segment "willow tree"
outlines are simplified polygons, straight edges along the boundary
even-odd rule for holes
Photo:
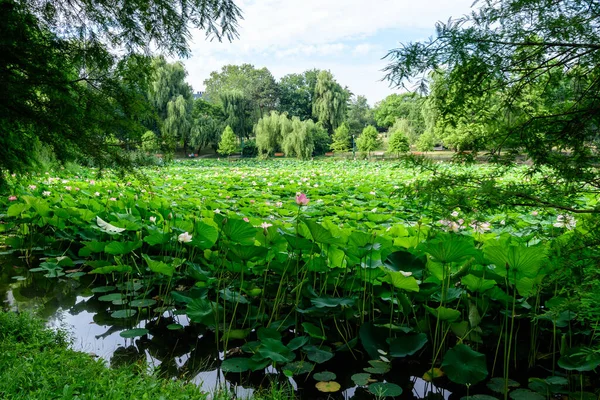
[[[318,75],[315,87],[315,91],[312,108],[313,117],[323,124],[330,134],[345,120],[348,106],[348,102],[350,95],[349,91],[343,88],[335,80],[330,71],[320,71]]]
[[[234,90],[229,92],[222,93],[220,96],[224,114],[225,116],[225,123],[230,126],[237,134],[240,139],[243,149],[243,142],[244,138],[248,137],[252,129],[252,105],[250,99],[245,96],[241,91]]]
[[[293,117],[291,124],[291,130],[283,139],[282,148],[286,155],[306,160],[311,157],[315,148],[314,138],[316,129],[316,124],[311,120],[302,121],[297,117]]]
[[[259,156],[266,157],[274,154],[276,151],[281,150],[281,145],[285,138],[292,130],[291,122],[285,113],[281,114],[273,110],[271,114],[263,117],[258,121],[254,128]]]

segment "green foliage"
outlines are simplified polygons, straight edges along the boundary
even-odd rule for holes
[[[359,151],[369,153],[379,148],[382,144],[382,143],[376,128],[372,126],[367,126],[363,131],[356,141],[356,145]]]
[[[294,156],[301,159],[308,159],[312,156],[314,149],[314,134],[316,129],[316,125],[312,120],[302,121],[297,117],[294,117],[291,122],[291,131],[284,136],[281,146],[287,156]]]
[[[374,112],[374,117],[377,125],[383,128],[388,128],[395,124],[397,119],[403,119],[407,121],[411,128],[416,132],[415,135],[418,136],[424,131],[424,123],[421,111],[422,104],[424,99],[416,93],[404,93],[402,94],[394,94],[390,95],[380,102],[375,105]]]
[[[248,136],[253,123],[252,104],[250,100],[243,92],[237,90],[221,93],[220,97],[225,117],[225,124],[231,126],[241,139]]]
[[[317,77],[312,107],[312,115],[331,133],[346,119],[347,105],[350,95],[348,90],[341,87],[335,80],[330,71],[320,71]]]
[[[208,101],[214,104],[222,104],[224,109],[227,110],[223,95],[233,92],[237,92],[249,102],[248,107],[252,113],[257,112],[259,117],[275,109],[278,99],[278,88],[275,79],[267,68],[256,69],[252,64],[243,64],[241,65],[227,65],[223,66],[220,72],[215,71],[211,73],[209,78],[204,81],[205,88],[204,95]],[[234,130],[238,131],[234,126]]]
[[[258,148],[255,140],[249,140],[244,143],[244,146],[242,150],[242,156],[246,158],[253,158],[258,156]]]
[[[0,391],[4,397],[14,399],[51,399],[77,396],[83,398],[104,398],[108,399],[125,398],[163,397],[173,399],[207,398],[195,384],[185,384],[179,381],[163,380],[152,375],[146,375],[140,367],[133,366],[117,369],[108,369],[102,361],[94,359],[87,354],[68,349],[64,332],[55,332],[44,328],[42,322],[25,313],[17,314],[3,312],[0,316]]]
[[[352,96],[349,103],[347,114],[347,122],[350,133],[356,135],[360,134],[365,127],[369,125],[375,125],[374,113],[369,105],[365,96],[362,96]]]
[[[329,151],[331,143],[331,138],[326,130],[321,123],[317,122],[314,126],[313,133],[313,137],[314,147],[313,154],[316,156],[322,155]]]
[[[564,178],[594,182],[598,172],[589,168],[598,159],[597,127],[600,123],[599,100],[595,94],[600,90],[600,52],[596,40],[600,29],[595,22],[600,14],[597,7],[589,7],[589,2],[582,0],[550,3],[542,0],[505,0],[507,1],[478,3],[473,13],[447,23],[437,23],[436,36],[425,42],[406,43],[389,53],[390,63],[386,69],[388,78],[400,86],[416,78],[421,89],[426,89],[430,71],[443,67],[443,86],[435,95],[440,124],[437,129],[447,137],[442,138],[456,148],[486,148],[492,151],[495,159],[505,162],[512,161],[519,151],[524,150],[537,167],[544,166],[559,172]]]
[[[399,154],[406,153],[410,151],[410,147],[408,138],[406,136],[405,131],[402,130],[401,120],[397,120],[393,127],[388,131],[389,136],[388,149],[389,152],[399,155]]]
[[[339,127],[335,129],[334,134],[332,138],[332,143],[330,147],[332,151],[337,152],[341,153],[349,151],[351,147],[351,138],[349,129],[348,124],[344,123],[339,126]]]
[[[147,131],[142,137],[142,150],[149,153],[153,153],[157,151],[159,148],[157,137],[153,131]]]
[[[315,93],[315,88],[317,81],[317,77],[319,70],[314,69],[305,71],[301,74],[289,74],[282,77],[278,84],[279,98],[278,110],[282,113],[286,113],[291,117],[295,116],[302,120],[306,120],[312,118],[313,100]]]
[[[280,114],[273,110],[270,115],[262,117],[257,123],[254,128],[254,132],[256,137],[256,143],[258,150],[258,154],[262,157],[272,156],[275,152],[281,149],[281,144],[292,129],[292,124],[285,114]]]
[[[225,129],[221,137],[219,144],[218,153],[229,156],[233,153],[237,151],[238,147],[236,138],[232,128],[228,125]]]

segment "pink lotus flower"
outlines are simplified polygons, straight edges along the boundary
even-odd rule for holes
[[[28,186],[30,190],[34,190],[38,187],[35,185],[30,185]]]
[[[245,222],[249,222],[249,218],[248,217],[244,217],[243,219]]]
[[[17,196],[13,195],[12,195],[8,197],[8,201],[15,201],[17,200]]]
[[[300,206],[305,206],[309,203],[309,199],[307,198],[306,194],[302,193],[297,193],[296,198],[296,203]]]
[[[260,225],[263,229],[267,229],[269,227],[273,226],[272,224],[265,222],[264,222]]]

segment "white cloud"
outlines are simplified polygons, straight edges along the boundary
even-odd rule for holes
[[[371,103],[379,100],[392,92],[385,82],[377,82],[384,76],[380,70],[387,64],[381,58],[389,48],[380,43],[382,32],[391,31],[419,32],[420,37],[432,34],[435,22],[439,20],[447,20],[450,16],[457,17],[468,12],[472,0],[433,0],[417,2],[409,0],[238,0],[238,4],[242,10],[244,17],[240,22],[239,39],[231,43],[207,42],[203,32],[193,31],[192,57],[184,61],[189,73],[188,80],[196,90],[201,90],[205,79],[214,71],[227,64],[251,63],[258,67],[266,66],[278,78],[288,73],[299,72],[314,67],[332,70],[338,80],[357,94],[365,94]],[[407,38],[395,37],[393,46]]]

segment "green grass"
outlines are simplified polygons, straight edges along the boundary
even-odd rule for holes
[[[81,400],[90,399],[116,400],[137,399],[168,400],[191,399],[197,400],[210,398],[206,393],[202,393],[196,385],[164,379],[145,373],[146,365],[137,365],[116,369],[109,369],[100,361],[94,359],[88,354],[74,351],[68,348],[68,341],[64,333],[46,329],[41,321],[28,314],[0,313],[0,398],[5,400],[16,399],[77,399]],[[284,389],[273,388],[270,392],[253,396],[253,400],[282,400],[291,398]],[[226,391],[212,395],[214,400],[224,400],[232,398]]]

